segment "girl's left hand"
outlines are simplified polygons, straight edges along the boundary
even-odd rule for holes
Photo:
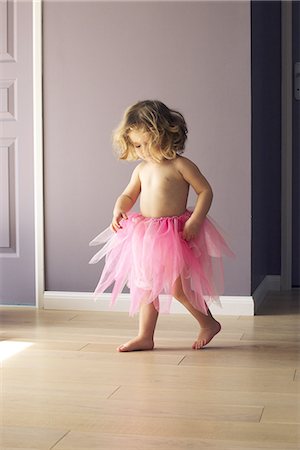
[[[200,226],[199,222],[191,218],[189,218],[185,223],[183,231],[183,237],[186,241],[190,241],[191,239],[195,238],[199,231],[200,227]]]

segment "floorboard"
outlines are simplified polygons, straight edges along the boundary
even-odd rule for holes
[[[285,292],[271,292],[255,317],[224,316],[218,318],[222,323],[222,331],[204,350],[196,351],[190,348],[197,333],[197,325],[189,315],[168,315],[159,317],[154,351],[125,353],[116,353],[116,347],[136,334],[138,320],[125,313],[108,312],[56,311],[1,307],[0,354],[1,363],[0,376],[1,399],[0,450],[51,450],[97,449],[102,450],[149,450],[153,449],[174,450],[300,450],[300,436],[299,290]]]

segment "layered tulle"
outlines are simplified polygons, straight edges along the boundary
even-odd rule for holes
[[[169,312],[172,300],[173,286],[176,280],[180,277],[184,293],[192,305],[202,312],[207,313],[207,306],[212,302],[219,302],[219,297],[223,292],[223,264],[222,260],[224,255],[234,256],[217,226],[210,217],[206,218],[199,230],[197,237],[189,241],[184,240],[182,234],[185,222],[191,215],[191,211],[186,211],[183,215],[179,216],[155,218],[147,218],[137,213],[130,213],[127,220],[120,221],[122,228],[116,233],[109,227],[97,236],[89,245],[97,245],[105,244],[99,252],[91,259],[90,264],[96,263],[105,257],[105,265],[95,292],[95,298],[99,297],[109,286],[113,285],[111,297],[112,306],[126,284],[130,289],[131,304],[129,314],[133,315],[138,312],[141,304],[154,302],[155,308],[161,312]],[[164,294],[158,299],[160,294]]]

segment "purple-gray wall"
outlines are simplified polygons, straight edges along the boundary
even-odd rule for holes
[[[59,2],[45,1],[43,10],[44,42],[44,115],[45,183],[45,247],[46,289],[58,291],[92,291],[97,283],[101,266],[89,266],[88,262],[95,250],[88,247],[89,240],[110,223],[114,201],[129,179],[134,164],[116,161],[111,149],[111,133],[127,106],[141,99],[160,99],[170,106],[179,109],[186,117],[189,133],[186,155],[196,163],[212,184],[215,196],[210,213],[225,230],[237,257],[235,261],[228,260],[225,265],[226,295],[251,295],[251,105],[250,2]]]
[[[252,2],[251,6],[252,76],[252,284],[252,293],[262,281],[266,275],[280,275],[281,266],[281,32],[281,2],[270,1],[266,2]]]

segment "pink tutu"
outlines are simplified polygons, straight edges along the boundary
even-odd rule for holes
[[[222,259],[223,255],[234,256],[211,217],[207,217],[203,223],[196,238],[189,241],[183,240],[182,233],[185,223],[192,213],[188,211],[179,216],[155,218],[148,218],[136,213],[130,213],[127,220],[120,221],[122,228],[116,233],[109,227],[96,237],[89,245],[105,244],[103,248],[91,259],[90,264],[96,263],[105,256],[105,265],[95,292],[96,298],[114,283],[111,299],[111,306],[115,303],[118,295],[126,284],[130,289],[131,304],[129,314],[133,315],[138,312],[142,304],[154,302],[155,308],[161,312],[169,312],[172,299],[172,290],[175,280],[180,277],[185,295],[196,309],[207,314],[207,306],[212,302],[219,302],[219,296],[223,291],[223,266]],[[164,295],[158,300],[160,293]]]

